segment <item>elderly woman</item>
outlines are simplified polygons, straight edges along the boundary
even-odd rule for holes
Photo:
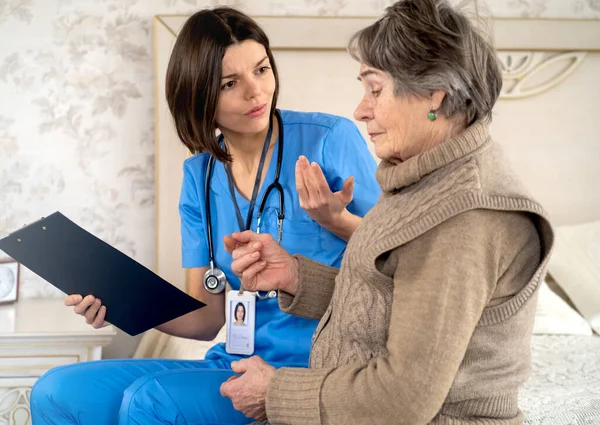
[[[234,259],[232,267],[248,291],[279,289],[281,309],[293,315],[321,319],[313,339],[309,369],[283,368],[277,370],[255,357],[231,364],[234,371],[243,375],[222,385],[221,392],[248,416],[275,424],[450,424],[513,425],[524,421],[518,406],[518,389],[530,374],[530,343],[537,293],[554,239],[542,207],[524,191],[487,129],[503,81],[493,48],[465,17],[443,0],[402,0],[388,8],[384,17],[354,36],[349,51],[360,63],[359,78],[366,92],[355,112],[356,119],[365,122],[380,163],[376,176],[384,194],[353,234],[339,270],[285,252],[268,236],[247,232],[234,234],[225,242]]]

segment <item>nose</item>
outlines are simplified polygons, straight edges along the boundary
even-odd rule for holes
[[[256,79],[252,78],[248,78],[246,82],[245,93],[246,99],[250,100],[251,99],[261,94],[260,86],[259,82]]]
[[[364,95],[354,112],[354,117],[357,121],[366,122],[372,119],[372,106]]]

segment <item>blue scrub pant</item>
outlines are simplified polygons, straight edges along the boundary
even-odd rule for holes
[[[150,359],[135,359],[131,360],[106,360],[75,364],[51,369],[36,382],[32,390],[30,399],[33,425],[65,425],[69,424],[96,425],[170,424],[177,425],[224,425],[247,424],[253,421],[234,409],[231,400],[220,395],[220,385],[234,375],[227,361],[193,361]]]

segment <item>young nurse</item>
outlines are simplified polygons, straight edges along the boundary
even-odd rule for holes
[[[224,250],[223,237],[248,228],[272,234],[286,251],[300,254],[330,266],[339,267],[347,241],[363,216],[378,199],[379,188],[374,178],[376,165],[356,126],[347,119],[321,113],[296,112],[276,109],[279,83],[275,64],[266,34],[251,18],[229,7],[200,11],[189,18],[177,38],[167,72],[166,95],[179,137],[194,156],[185,161],[180,203],[183,267],[189,269],[190,294],[207,306],[160,326],[159,330],[175,336],[211,341],[226,322],[226,290],[222,290],[225,279],[236,294],[240,288],[239,280],[231,271],[231,256]],[[31,407],[34,425],[61,424],[245,424],[253,421],[236,411],[230,401],[219,394],[220,385],[233,376],[229,363],[246,356],[229,338],[227,344],[216,344],[203,360],[187,361],[156,359],[109,360],[78,364],[52,369],[37,381],[31,395]],[[254,345],[253,353],[275,366],[306,367],[316,321],[288,315],[281,311],[275,294],[245,294],[253,302],[244,302],[247,327],[236,326],[235,331]],[[68,295],[65,302],[95,327],[103,326],[106,309],[98,298],[76,295]],[[306,79],[320,70],[307,70]],[[240,300],[232,299],[234,309]]]

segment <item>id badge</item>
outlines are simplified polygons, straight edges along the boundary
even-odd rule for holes
[[[255,293],[246,291],[241,296],[237,290],[232,290],[227,293],[227,302],[228,312],[226,322],[226,352],[230,354],[249,355],[253,354],[254,350],[255,322],[255,315],[256,297]]]

